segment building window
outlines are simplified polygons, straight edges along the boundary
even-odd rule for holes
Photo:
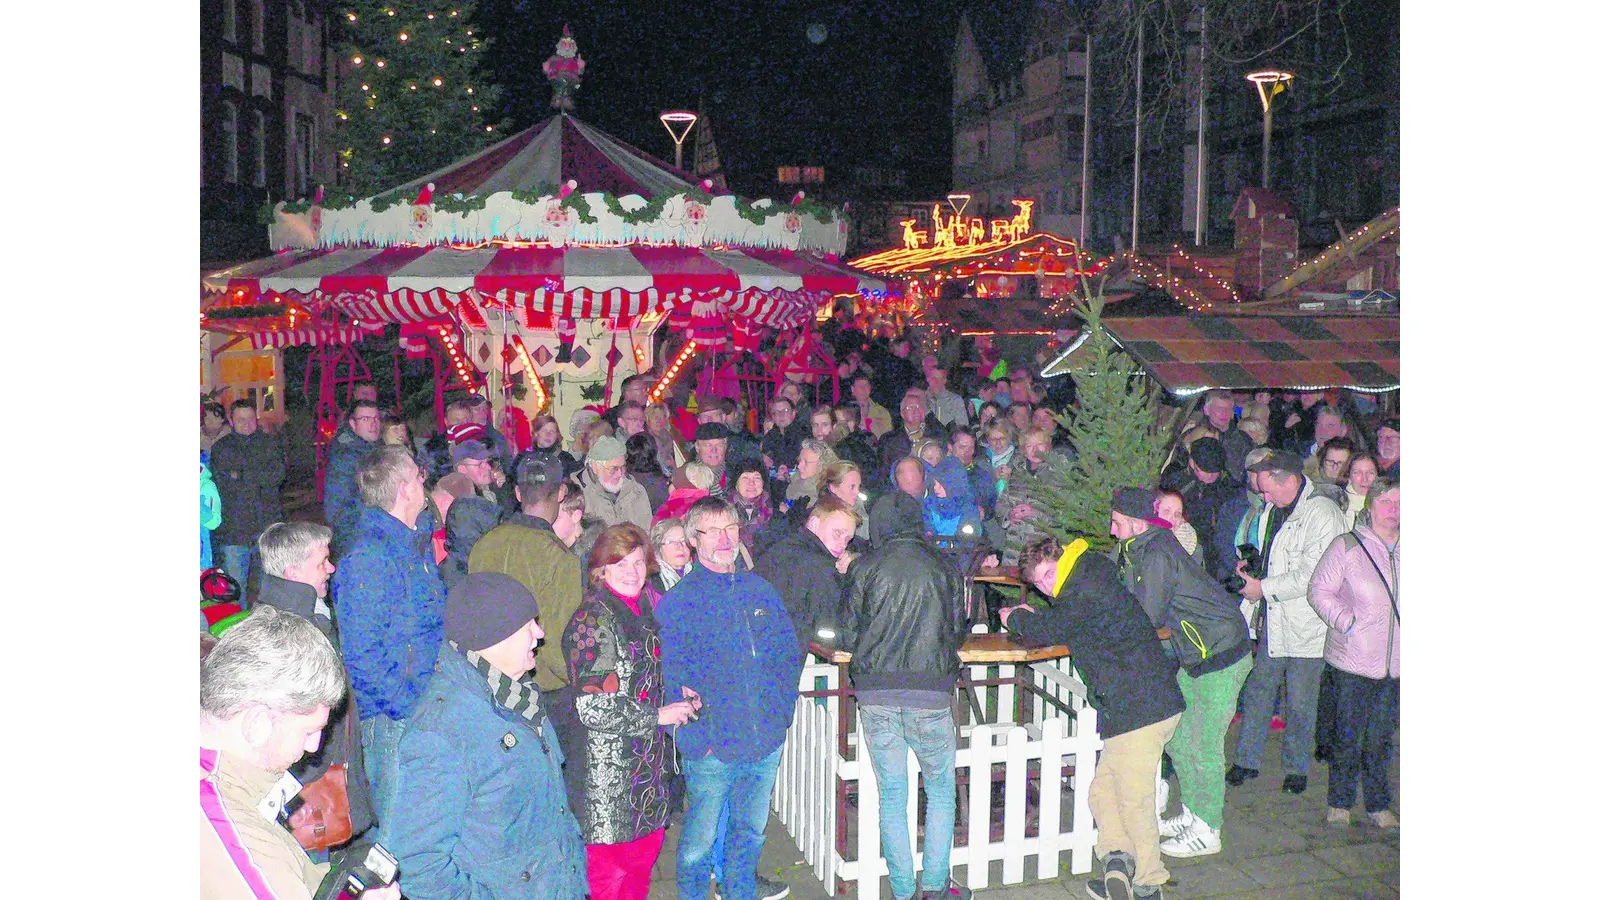
[[[310,115],[296,113],[294,117],[293,152],[294,189],[296,197],[307,197],[312,194],[315,175],[314,163],[316,150],[316,122]]]
[[[811,166],[803,167],[802,176],[802,181],[806,183],[823,183],[825,179],[824,167]]]
[[[231,100],[223,100],[222,130],[223,158],[224,169],[223,176],[227,183],[237,183],[239,179],[239,112],[236,103]]]
[[[258,54],[265,54],[265,49],[264,37],[265,33],[265,23],[264,0],[251,0],[252,12],[252,50]]]
[[[254,132],[254,161],[255,169],[253,182],[256,187],[266,188],[267,182],[267,150],[266,117],[264,113],[258,110],[254,112],[255,125]]]
[[[796,166],[779,166],[777,178],[779,184],[798,184],[801,180],[800,167]]]
[[[229,42],[237,42],[238,25],[237,6],[237,0],[222,0],[223,14],[222,30],[223,38]]]
[[[1036,120],[1023,124],[1021,131],[1021,137],[1023,142],[1031,141],[1049,137],[1055,134],[1055,116],[1051,114]]]

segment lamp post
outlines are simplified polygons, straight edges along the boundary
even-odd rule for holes
[[[675,167],[682,170],[682,146],[684,140],[698,118],[696,113],[682,110],[664,112],[659,115],[659,119],[667,129],[675,142]],[[674,126],[681,126],[681,132],[675,130]]]
[[[1256,85],[1263,109],[1262,170],[1262,188],[1270,187],[1270,158],[1272,115],[1272,100],[1275,95],[1287,89],[1289,83],[1295,76],[1291,72],[1275,70],[1266,70],[1248,74],[1246,78]]]

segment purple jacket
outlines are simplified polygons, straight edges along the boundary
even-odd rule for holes
[[[1395,589],[1396,602],[1398,597],[1400,555],[1397,543],[1394,553],[1364,524],[1354,531],[1368,552],[1364,554],[1350,533],[1336,538],[1324,553],[1312,577],[1309,594],[1311,605],[1328,626],[1324,657],[1328,663],[1343,671],[1371,678],[1400,677],[1400,625],[1393,610],[1385,581]]]

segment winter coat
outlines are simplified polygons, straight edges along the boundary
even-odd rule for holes
[[[801,443],[810,436],[808,419],[800,419],[797,413],[797,419],[786,428],[780,428],[775,425],[761,436],[760,447],[762,455],[771,457],[774,467],[787,467],[792,470],[797,466]]]
[[[697,691],[704,705],[697,719],[679,728],[676,736],[683,759],[700,759],[713,755],[722,762],[748,762],[760,759],[782,746],[793,714],[804,656],[782,599],[769,583],[749,570],[722,575],[698,564],[665,595],[656,613],[661,626],[662,660],[667,697],[678,697],[683,686]]]
[[[937,467],[924,464],[926,491],[923,502],[924,517],[927,527],[932,533],[943,536],[955,535],[965,523],[977,527],[981,520],[981,515],[971,489],[964,466],[954,456],[946,456]],[[933,488],[936,480],[945,488],[946,496],[941,499]]]
[[[583,578],[579,558],[559,540],[548,521],[519,512],[512,515],[481,538],[472,549],[468,562],[468,572],[497,572],[511,577],[533,593],[540,606],[540,622],[548,637],[537,650],[535,680],[542,690],[550,691],[568,684],[566,661],[561,651],[559,635],[563,634],[572,615],[583,599]]]
[[[493,502],[483,497],[463,497],[451,504],[446,523],[446,558],[439,566],[440,575],[447,592],[469,572],[469,562],[472,551],[478,541],[500,524],[502,518],[500,508]]]
[[[965,468],[972,491],[974,499],[985,517],[992,516],[998,497],[997,485],[992,466],[990,466],[985,455],[979,454],[975,459],[974,464]]]
[[[586,856],[579,830],[569,807],[562,775],[563,751],[547,718],[538,730],[526,718],[495,703],[485,676],[447,643],[440,648],[432,680],[398,745],[399,773],[394,807],[406,813],[384,824],[386,847],[398,858],[404,892],[411,898],[471,898],[475,900],[580,900],[587,895]]]
[[[1183,499],[1185,519],[1194,527],[1201,544],[1209,548],[1215,547],[1218,540],[1225,540],[1219,533],[1226,527],[1220,522],[1224,518],[1222,511],[1232,501],[1246,493],[1243,483],[1234,479],[1226,472],[1209,484],[1200,481],[1187,467],[1163,479],[1162,486],[1179,492]],[[1221,578],[1226,574],[1212,568],[1213,574]]]
[[[754,572],[772,585],[779,595],[794,627],[798,645],[804,650],[822,629],[829,629],[837,638],[842,592],[841,578],[836,567],[836,560],[815,534],[801,524],[756,558]]]
[[[961,666],[959,652],[968,632],[962,580],[950,561],[916,533],[899,532],[885,540],[852,564],[846,577],[839,646],[852,653],[850,675],[856,690],[901,690],[950,691]]]
[[[559,641],[575,696],[573,727],[561,729],[564,746],[570,749],[566,765],[568,792],[585,841],[590,844],[613,844],[631,841],[666,827],[669,808],[668,774],[675,764],[675,746],[670,730],[657,724],[659,707],[683,698],[665,696],[661,671],[659,627],[653,614],[660,597],[648,586],[639,598],[640,614],[636,614],[608,588],[593,589],[572,617]]]
[[[361,460],[377,447],[377,443],[364,440],[354,433],[347,422],[342,424],[328,447],[327,464],[324,475],[323,497],[324,519],[334,532],[333,542],[342,557],[355,530],[364,508],[356,482],[356,474]]]
[[[288,770],[304,785],[322,777],[332,765],[346,765],[346,784],[353,834],[358,836],[377,822],[366,773],[360,740],[358,704],[348,686],[345,700],[331,712],[318,751],[304,756]],[[263,572],[260,592],[255,604],[269,606],[298,615],[312,622],[335,647],[339,647],[339,634],[331,615],[332,611],[310,585],[292,581]]]
[[[367,719],[381,714],[395,720],[408,718],[427,685],[443,636],[443,618],[446,593],[432,557],[430,535],[411,528],[386,511],[364,506],[350,545],[333,576],[332,591],[340,635],[340,647],[361,716]]]
[[[1001,557],[1002,566],[1015,566],[1026,542],[1046,533],[1035,523],[1033,516],[1013,524],[1007,520],[1011,510],[1020,504],[1029,503],[1039,514],[1044,512],[1041,496],[1040,481],[1059,486],[1064,483],[1070,463],[1065,456],[1052,451],[1047,453],[1037,466],[1033,466],[1019,451],[1012,458],[1012,477],[995,504],[995,519],[1001,523],[1005,533]]]
[[[210,466],[224,510],[223,521],[212,534],[214,544],[221,546],[251,546],[267,526],[283,519],[280,487],[287,474],[282,448],[276,437],[259,430],[247,437],[235,433],[219,439],[212,448]]]
[[[1111,738],[1161,721],[1185,711],[1185,703],[1176,681],[1178,662],[1163,652],[1154,627],[1134,596],[1120,583],[1114,562],[1093,551],[1083,553],[1049,606],[1035,611],[1017,610],[1008,619],[1008,629],[1024,638],[1046,644],[1064,644],[1071,650],[1071,662],[1089,689],[1089,704],[1098,711],[1101,738]]]
[[[212,533],[220,524],[222,520],[221,500],[209,467],[202,461],[200,469],[200,568],[203,570],[213,568]]]
[[[1310,601],[1317,614],[1328,626],[1324,655],[1327,662],[1342,671],[1374,679],[1400,676],[1400,624],[1394,611],[1398,604],[1400,557],[1398,542],[1392,552],[1367,525],[1336,538],[1323,554],[1311,579]],[[1389,589],[1393,589],[1395,606],[1391,606]]]
[[[235,756],[212,749],[199,748],[199,800],[199,896],[205,900],[260,900],[265,897],[287,900],[311,900],[328,871],[327,863],[313,863],[291,834],[276,818],[268,819],[259,812],[259,805],[273,793],[283,774],[261,769]],[[86,878],[94,873],[84,869]]]
[[[629,472],[630,477],[639,483],[645,490],[650,509],[655,510],[665,503],[671,492],[672,488],[670,481],[658,470],[653,472]]]
[[[935,418],[948,430],[952,430],[956,427],[969,425],[968,405],[960,396],[947,390],[938,394],[928,393],[927,398],[929,416]]]
[[[1318,658],[1323,656],[1327,627],[1310,605],[1308,594],[1312,574],[1326,549],[1344,529],[1344,515],[1333,501],[1315,494],[1311,484],[1306,481],[1294,509],[1278,531],[1267,554],[1267,576],[1260,582],[1266,605],[1266,620],[1269,657]]]
[[[652,509],[646,490],[630,476],[625,476],[616,493],[609,492],[587,468],[579,478],[582,485],[585,503],[585,518],[601,521],[607,526],[630,522],[648,530],[652,515]]]
[[[1198,677],[1229,666],[1251,652],[1246,623],[1240,611],[1238,600],[1205,572],[1168,529],[1155,526],[1119,544],[1120,578],[1139,602],[1154,626],[1172,630],[1171,644],[1189,675]]]

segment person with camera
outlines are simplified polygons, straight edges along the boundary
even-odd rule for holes
[[[338,888],[349,889],[348,878],[354,869],[366,889],[348,891],[364,900],[400,900],[399,882],[373,876],[366,857],[385,858],[382,849],[362,846],[338,857],[334,864],[313,863],[283,823],[299,785],[287,772],[304,754],[318,751],[330,711],[345,695],[345,674],[337,651],[317,627],[305,619],[264,604],[224,634],[203,656],[200,667],[199,747],[200,751],[200,895],[207,900],[257,900],[264,897],[310,900]]]
[[[396,808],[406,811],[383,826],[406,878],[407,894],[416,900],[451,897],[526,898],[530,900],[581,900],[587,893],[585,846],[569,804],[562,773],[563,751],[537,685],[523,677],[536,665],[535,648],[544,634],[539,622],[540,606],[530,591],[513,578],[495,571],[469,573],[449,592],[444,615],[444,643],[438,650],[433,675],[400,741]]]
[[[1265,564],[1265,575],[1256,576],[1242,559],[1237,565],[1238,591],[1256,622],[1258,637],[1255,663],[1243,690],[1243,719],[1227,783],[1236,786],[1259,775],[1259,764],[1278,686],[1286,685],[1286,728],[1283,747],[1284,793],[1300,794],[1306,789],[1317,715],[1318,690],[1327,627],[1308,602],[1308,590],[1312,575],[1324,551],[1344,529],[1344,516],[1335,501],[1317,494],[1302,470],[1302,458],[1277,450],[1247,469],[1259,474],[1259,486],[1267,502],[1260,551]]]
[[[1111,532],[1118,541],[1120,578],[1139,601],[1154,626],[1172,631],[1170,645],[1179,660],[1178,685],[1187,706],[1167,747],[1183,794],[1182,813],[1160,822],[1161,853],[1180,858],[1220,853],[1224,805],[1225,738],[1243,684],[1252,667],[1252,649],[1237,602],[1182,548],[1165,521],[1156,516],[1156,493],[1144,488],[1121,488],[1112,495]]]
[[[1027,604],[1003,608],[999,615],[1008,630],[1030,641],[1071,647],[1073,664],[1090,690],[1089,704],[1098,711],[1103,746],[1087,798],[1098,833],[1094,853],[1103,863],[1104,879],[1091,879],[1085,887],[1091,898],[1158,898],[1170,875],[1161,858],[1155,794],[1162,752],[1176,730],[1186,704],[1177,684],[1177,661],[1163,653],[1155,628],[1138,601],[1119,580],[1116,564],[1080,538],[1064,546],[1048,534],[1028,541],[1019,555],[1019,576],[1050,599],[1049,605],[1038,610]]]
[[[971,892],[950,880],[949,857],[953,841],[956,812],[955,758],[958,740],[951,707],[952,693],[961,665],[959,652],[968,630],[961,577],[952,562],[925,541],[922,508],[893,493],[873,508],[873,547],[848,570],[838,646],[853,654],[850,670],[861,717],[862,743],[867,747],[881,794],[879,827],[894,898],[968,898]],[[906,815],[908,792],[916,788],[908,779],[907,752],[914,753],[923,773],[927,804],[923,870],[919,882]],[[921,469],[915,457],[901,463]]]

